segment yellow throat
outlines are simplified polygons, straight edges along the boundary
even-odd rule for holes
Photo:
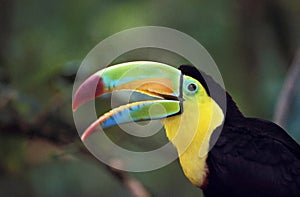
[[[210,137],[215,129],[222,124],[224,117],[223,113],[218,104],[204,92],[200,92],[194,95],[184,95],[183,113],[179,115],[167,118],[164,121],[164,125],[168,139],[170,140],[177,149],[181,166],[186,177],[195,185],[199,187],[204,183],[207,171],[206,160],[209,149],[209,143]]]

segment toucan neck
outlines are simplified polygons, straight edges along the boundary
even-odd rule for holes
[[[225,120],[224,124],[230,124],[244,118],[244,116],[241,112],[236,104],[233,100],[231,96],[226,92],[226,100],[227,106],[226,104],[226,109],[222,109],[225,115]]]
[[[206,160],[209,149],[210,144],[209,144],[211,136],[216,128],[222,124],[224,120],[224,116],[222,111],[218,104],[214,100],[209,97],[206,99],[198,103],[198,113],[195,113],[196,109],[195,108],[194,102],[188,101],[186,100],[184,104],[185,109],[183,114],[167,118],[164,122],[167,137],[174,145],[178,151],[180,163],[182,167],[184,173],[189,180],[196,186],[200,187],[204,184],[207,174]]]

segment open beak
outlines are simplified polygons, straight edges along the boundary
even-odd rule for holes
[[[182,75],[180,70],[165,64],[147,61],[135,61],[111,66],[97,72],[84,81],[74,94],[72,107],[74,111],[81,105],[104,94],[121,90],[128,90],[142,93],[157,99],[141,101],[131,103],[115,108],[101,116],[87,128],[81,137],[83,141],[94,131],[97,126],[105,128],[119,124],[137,121],[141,121],[155,119],[161,119],[182,113],[182,95],[181,91]],[[162,110],[155,110],[152,106],[159,105],[165,108]],[[148,111],[152,108],[151,113]]]

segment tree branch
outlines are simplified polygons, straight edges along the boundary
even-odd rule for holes
[[[276,106],[274,114],[274,122],[283,127],[284,128],[286,128],[287,124],[288,113],[289,113],[291,106],[295,97],[296,91],[296,87],[297,81],[300,77],[300,48],[297,52],[293,62],[287,74],[283,87],[279,96],[279,99]]]
[[[124,171],[118,169],[122,169],[123,163],[123,161],[119,160],[112,160],[110,166],[108,166],[109,171],[121,182],[130,194],[134,197],[150,197],[152,196],[140,182],[132,177],[127,173]]]

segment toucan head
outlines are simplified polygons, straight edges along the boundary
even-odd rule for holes
[[[211,97],[206,84],[198,76],[197,69],[192,73],[185,74],[186,65],[177,69],[174,67],[161,63],[148,61],[135,61],[111,66],[97,72],[84,81],[74,94],[73,101],[73,111],[85,103],[107,93],[123,90],[128,90],[148,95],[154,99],[130,103],[115,108],[101,116],[87,128],[81,137],[83,141],[92,136],[97,126],[105,128],[124,123],[141,121],[153,119],[162,119],[168,139],[174,144],[178,152],[181,165],[185,174],[194,185],[201,186],[207,174],[207,169],[205,161],[209,150],[209,142],[212,135],[216,128],[223,124],[225,115],[218,103]],[[165,110],[149,110],[157,105],[162,106]]]

